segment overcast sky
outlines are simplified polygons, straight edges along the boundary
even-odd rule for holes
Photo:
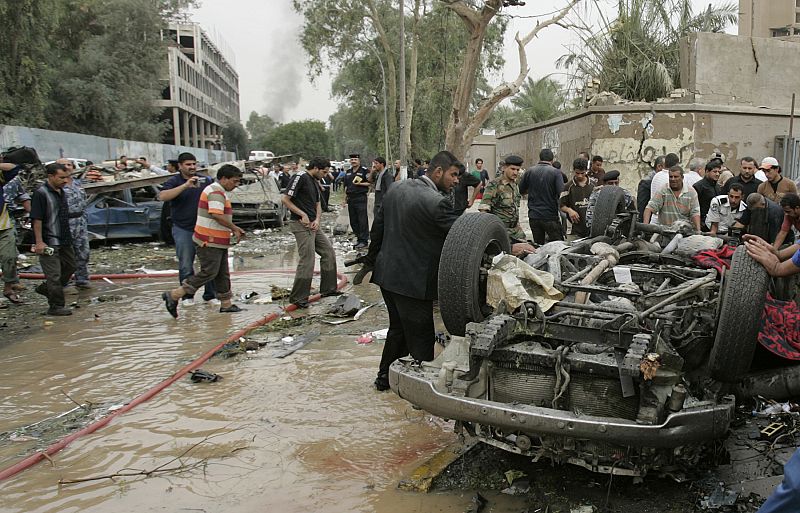
[[[201,6],[192,13],[192,18],[216,38],[221,36],[229,52],[233,54],[240,81],[241,118],[245,122],[251,111],[269,115],[281,122],[308,119],[326,120],[336,109],[336,105],[330,98],[330,76],[326,74],[316,79],[314,86],[308,81],[306,66],[307,58],[299,43],[303,20],[291,7],[291,0],[201,0]],[[566,52],[566,47],[578,40],[569,31],[558,27],[549,27],[541,32],[537,38],[527,46],[531,77],[537,78],[564,70],[556,70],[554,61]],[[513,36],[518,31],[524,34],[535,24],[536,18],[512,18],[506,34],[505,56],[506,65],[502,76],[492,77],[493,84],[514,78],[520,69]],[[526,6],[509,8],[506,12],[518,16],[534,16],[551,12],[566,4],[566,0],[528,0]],[[710,3],[718,5],[724,2],[718,0],[692,0],[697,11]],[[608,7],[605,11],[613,13],[612,4],[617,1],[604,0]]]

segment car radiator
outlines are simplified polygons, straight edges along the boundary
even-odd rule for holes
[[[619,380],[600,376],[572,371],[570,375],[570,382],[561,402],[560,409],[584,415],[636,420],[639,404],[638,394],[624,399]],[[494,361],[489,381],[489,399],[496,402],[525,404],[548,408],[552,408],[552,402],[555,394],[556,378],[554,369],[537,365],[514,362],[500,362]]]

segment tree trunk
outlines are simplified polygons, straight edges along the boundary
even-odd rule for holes
[[[379,16],[374,0],[367,0],[367,4],[370,12],[370,18],[378,36],[384,55],[384,62],[386,66],[387,96],[388,124],[389,124],[390,142],[396,140],[396,136],[398,123],[397,116],[397,68],[395,62],[395,57],[393,49]]]
[[[408,155],[411,148],[411,131],[412,127],[418,74],[418,60],[419,32],[420,12],[421,0],[415,0],[414,9],[414,22],[412,32],[412,41],[410,59],[410,71],[409,79],[407,83],[406,123],[405,140],[401,141],[405,151],[401,151],[402,154]]]

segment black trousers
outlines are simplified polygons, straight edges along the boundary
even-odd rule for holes
[[[76,260],[74,250],[70,244],[54,248],[54,255],[40,255],[39,260],[41,266],[46,280],[45,282],[49,306],[53,308],[65,307],[65,299],[63,289],[66,286],[76,269]]]
[[[537,245],[545,244],[545,242],[560,240],[564,239],[560,221],[556,220],[550,221],[529,219],[529,223],[534,241]]]
[[[368,244],[369,240],[369,226],[367,204],[367,195],[359,195],[347,197],[348,212],[350,221],[350,225],[357,238],[358,243]]]
[[[417,299],[391,292],[381,287],[382,294],[389,314],[389,326],[386,340],[384,346],[378,376],[387,376],[390,365],[399,358],[410,355],[417,361],[433,361],[435,336],[433,317],[433,301]]]

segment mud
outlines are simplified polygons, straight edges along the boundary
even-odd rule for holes
[[[202,368],[225,378],[217,383],[194,383],[187,377],[90,436],[83,437],[52,458],[0,484],[0,512],[122,512],[191,511],[222,512],[464,512],[478,489],[489,500],[485,512],[571,512],[582,506],[592,506],[598,511],[673,513],[696,511],[704,489],[700,482],[680,483],[652,476],[636,486],[629,479],[592,474],[576,467],[533,463],[487,447],[468,453],[435,482],[434,491],[428,494],[398,491],[397,483],[418,465],[457,440],[452,424],[415,409],[392,393],[377,393],[372,386],[383,343],[358,344],[359,335],[389,326],[385,306],[370,307],[358,321],[332,326],[320,321],[337,298],[328,298],[245,337],[267,347],[211,358]],[[178,283],[174,277],[139,280],[98,281],[71,299],[80,306],[70,318],[48,319],[39,314],[46,306],[30,289],[24,294],[29,304],[0,311],[6,326],[0,333],[0,359],[4,366],[4,379],[0,381],[0,469],[150,389],[242,327],[280,309],[281,302],[242,305],[248,310],[239,314],[221,314],[204,302],[182,309],[177,321],[168,316],[158,295]],[[297,255],[286,231],[260,233],[234,249],[235,269],[287,269],[286,274],[260,273],[233,276],[234,296],[255,291],[264,296],[275,287],[290,287]],[[148,242],[95,249],[92,270],[113,273],[139,269],[173,269],[175,265],[172,249]],[[286,336],[299,336],[319,329],[320,337],[284,359],[273,358],[268,344]],[[523,471],[531,490],[520,497],[501,493],[507,470]],[[368,304],[381,302],[380,292],[372,284],[346,287]],[[335,238],[339,262],[350,256],[346,238]],[[779,466],[772,461],[750,472],[772,475]],[[745,498],[727,511],[751,511]],[[742,446],[741,461],[751,458]],[[76,410],[75,402],[93,406]],[[325,222],[330,225],[334,216],[326,214]],[[729,480],[743,479],[732,471]]]

